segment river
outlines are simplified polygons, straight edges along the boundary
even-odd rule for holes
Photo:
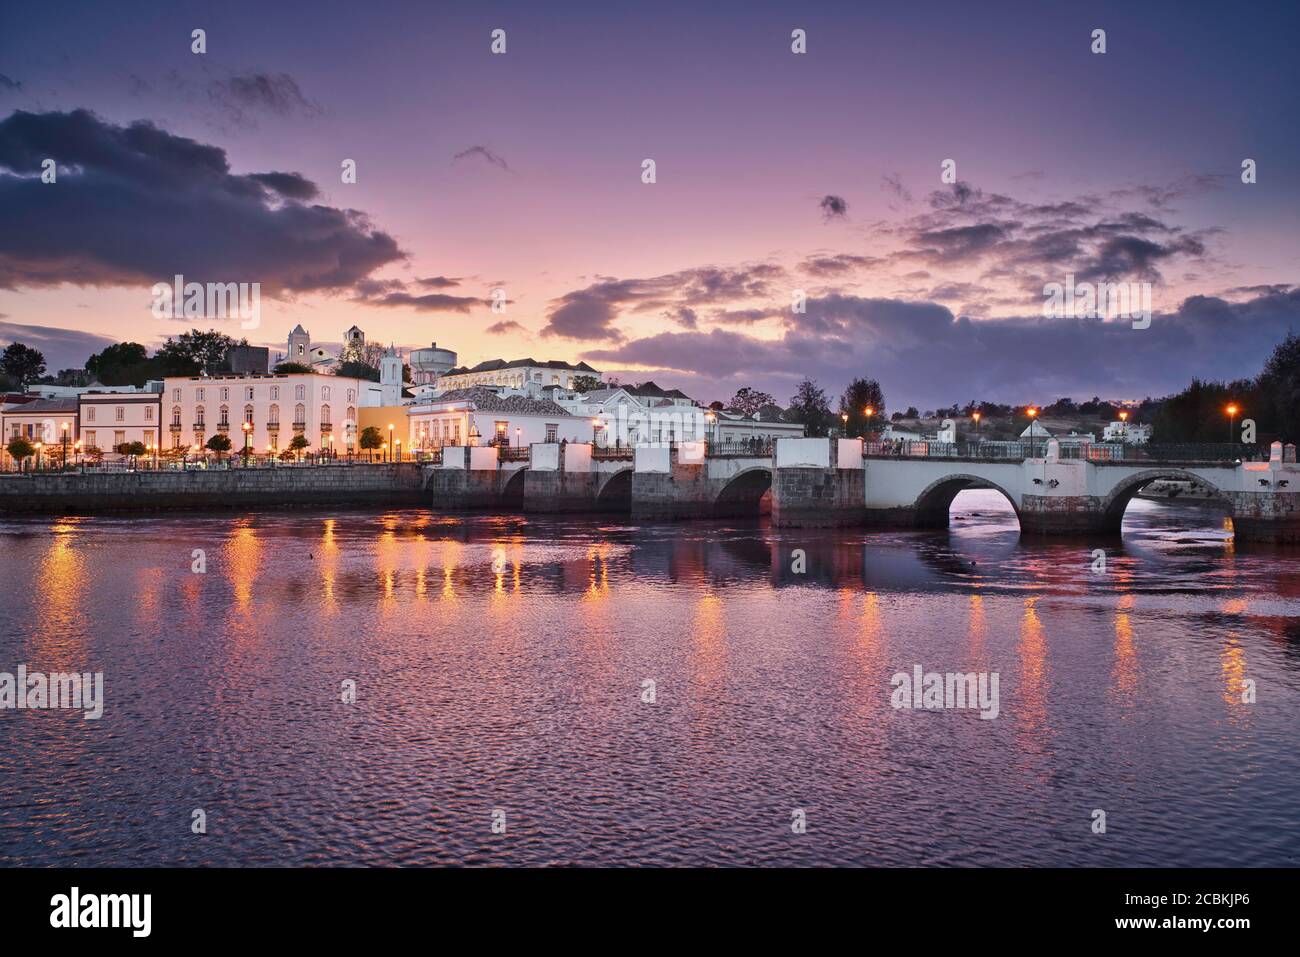
[[[996,492],[966,492],[956,500],[949,532],[774,530],[766,520],[644,525],[609,519],[336,510],[0,520],[0,670],[103,672],[105,702],[98,721],[72,710],[0,710],[0,863],[34,865],[432,865],[436,864],[755,865],[1296,865],[1300,836],[1300,550],[1234,547],[1228,518],[1210,507],[1133,501],[1121,541],[1020,541],[1014,515]],[[998,674],[997,718],[969,709],[895,709],[893,675],[926,671]]]

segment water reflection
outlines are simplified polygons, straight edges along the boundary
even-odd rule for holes
[[[75,805],[95,823],[79,832],[84,863],[334,863],[861,863],[865,860],[948,861],[961,845],[964,863],[1225,864],[1236,846],[1262,847],[1258,863],[1286,863],[1300,844],[1294,801],[1300,763],[1291,744],[1300,690],[1300,555],[1232,549],[1218,515],[1133,503],[1123,541],[1106,543],[1106,572],[1092,571],[1092,542],[1023,540],[1001,501],[966,492],[953,506],[963,517],[950,532],[774,530],[765,522],[659,525],[417,512],[160,517],[0,523],[0,563],[13,599],[0,605],[4,659],[106,669],[112,696],[102,728],[88,730],[50,715],[0,716],[0,862],[50,863],[64,860],[73,818],[40,815],[34,808]],[[890,708],[891,674],[916,662],[939,671],[996,671],[1002,675],[1000,718],[938,712],[903,715]],[[227,817],[223,839],[195,846],[167,828],[126,822],[172,820],[177,802],[219,799]],[[1080,845],[1071,838],[1109,781],[1126,796],[1126,840]],[[497,801],[527,810],[527,841],[486,844],[465,824]],[[787,799],[836,809],[817,819],[821,842],[789,842],[772,816]],[[363,704],[348,708],[337,700],[340,679],[357,678]],[[208,550],[208,575],[188,572],[192,548]],[[1250,680],[1268,689],[1266,702],[1242,701]],[[69,753],[85,758],[74,775],[61,761]],[[655,681],[657,701],[643,701],[644,680]],[[1169,827],[1188,837],[1171,850]]]

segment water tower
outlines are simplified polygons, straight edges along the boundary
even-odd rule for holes
[[[410,354],[409,359],[413,383],[417,385],[434,383],[440,376],[456,366],[457,362],[457,355],[454,351],[438,348],[435,341],[430,347],[413,350]]]

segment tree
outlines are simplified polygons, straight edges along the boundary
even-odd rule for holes
[[[353,378],[376,382],[380,381],[381,375],[379,369],[363,362],[353,361],[342,361],[335,369],[333,374]]]
[[[1288,332],[1287,337],[1277,346],[1267,362],[1258,380],[1258,389],[1266,414],[1268,435],[1282,441],[1294,443],[1300,440],[1300,336]]]
[[[599,377],[590,375],[579,375],[572,378],[572,389],[576,392],[581,393],[585,393],[598,390],[604,387]]]
[[[296,458],[300,458],[300,453],[309,446],[309,442],[305,435],[298,434],[294,436],[290,442],[288,447],[294,454]]]
[[[359,447],[370,451],[370,460],[373,461],[373,454],[374,450],[381,448],[384,441],[380,429],[374,426],[369,426],[361,431],[359,438]]]
[[[102,384],[112,386],[130,385],[141,386],[152,376],[154,363],[150,359],[146,347],[134,341],[114,344],[87,358],[85,369]]]
[[[0,372],[16,380],[20,389],[43,374],[46,368],[45,358],[40,351],[18,342],[11,342],[0,356]]]
[[[20,436],[16,436],[7,444],[6,449],[9,455],[17,461],[19,466],[20,472],[23,468],[24,460],[33,456],[36,451],[34,445],[25,438]]]
[[[832,416],[825,392],[811,379],[805,378],[799,384],[787,410],[787,416],[791,421],[803,424],[805,428],[805,434],[811,436],[825,436],[832,420]]]
[[[227,452],[232,448],[232,444],[230,439],[226,434],[218,433],[210,437],[205,445],[207,449],[216,453],[219,462],[221,459],[222,454]]]
[[[281,374],[292,374],[309,373],[312,371],[310,367],[304,364],[295,362],[281,362],[274,367],[274,372]]]
[[[758,391],[748,387],[743,387],[737,391],[730,404],[729,408],[747,417],[754,416],[763,406],[775,404],[774,399],[770,394]]]
[[[848,415],[846,431],[849,436],[861,437],[874,430],[885,418],[885,400],[879,383],[875,379],[855,378],[844,391],[839,401],[839,412]],[[869,417],[866,413],[866,408],[872,408],[872,413]]]
[[[204,331],[193,329],[169,338],[157,352],[155,358],[169,370],[178,369],[173,374],[201,371],[211,373],[220,371],[226,366],[226,355],[230,348],[237,344],[248,344],[246,339],[239,343],[232,337],[215,330]]]

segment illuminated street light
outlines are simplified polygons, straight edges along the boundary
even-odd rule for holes
[[[1230,421],[1229,434],[1229,443],[1233,442],[1236,436],[1235,429],[1235,418],[1239,408],[1235,403],[1231,403],[1226,407],[1226,411],[1229,416]]]

